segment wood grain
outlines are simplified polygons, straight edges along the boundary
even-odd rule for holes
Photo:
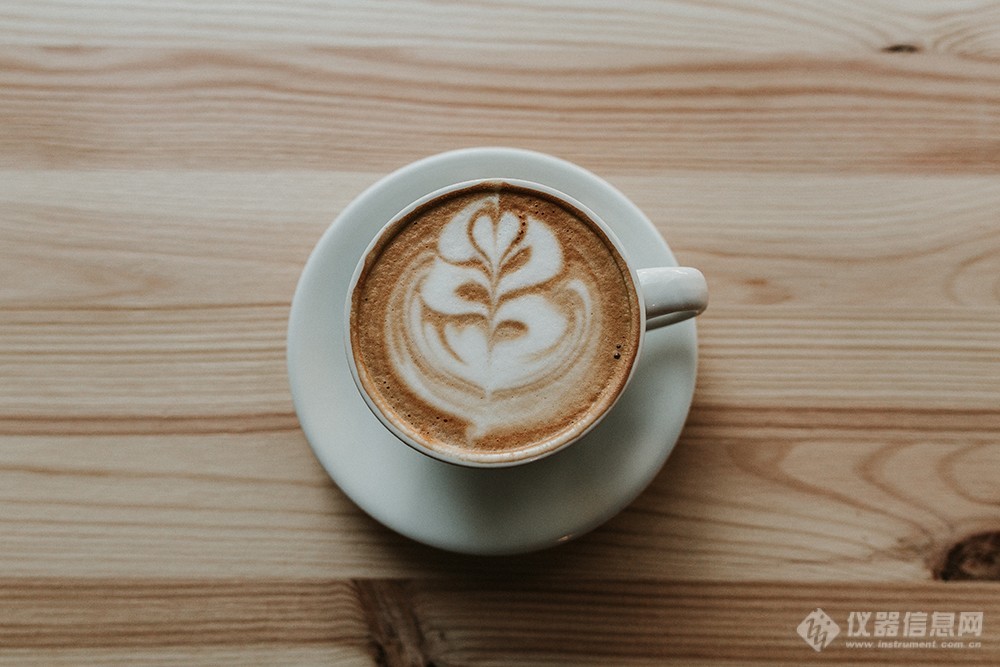
[[[853,423],[852,411],[825,413],[817,426],[810,411],[696,409],[680,445],[652,486],[624,513],[579,542],[550,553],[495,561],[447,556],[397,538],[371,521],[330,485],[299,434],[229,434],[7,437],[3,446],[5,550],[0,551],[0,569],[12,575],[38,577],[52,571],[80,577],[182,576],[193,571],[205,576],[288,577],[405,577],[463,571],[478,575],[498,568],[512,577],[544,571],[568,580],[600,578],[610,564],[644,579],[770,581],[916,581],[932,579],[937,564],[954,544],[975,533],[997,529],[995,472],[1000,455],[993,431],[927,427],[903,414],[874,412]],[[928,421],[943,421],[940,415],[921,416]]]
[[[531,147],[585,163],[599,155],[605,169],[645,173],[660,169],[846,172],[997,173],[1000,120],[1000,69],[993,60],[972,60],[955,56],[874,52],[843,57],[711,55],[690,62],[636,49],[589,49],[566,59],[521,49],[515,53],[447,48],[401,49],[167,50],[109,48],[56,50],[0,47],[0,151],[7,166],[54,168],[80,167],[183,168],[282,169],[297,168],[386,170],[443,148],[494,143]]]
[[[960,606],[937,587],[913,584],[877,592],[855,586],[805,586],[624,581],[578,582],[569,587],[543,580],[509,583],[454,578],[450,580],[276,581],[260,584],[236,581],[218,582],[206,587],[180,582],[18,582],[3,588],[3,639],[13,657],[36,654],[65,659],[131,655],[122,649],[135,649],[139,663],[164,658],[198,659],[224,657],[264,662],[277,658],[301,664],[468,664],[718,664],[766,659],[768,664],[853,664],[858,651],[839,646],[812,657],[792,629],[819,600],[830,615],[843,619],[864,599],[867,608],[905,611],[976,608],[988,615],[1000,613],[997,598],[978,587],[955,585],[964,595]],[[926,650],[882,651],[884,662],[897,660],[912,664],[936,664]],[[950,664],[984,664],[982,651],[941,649]],[[54,639],[49,632],[51,614],[57,614],[64,634]],[[88,605],[100,599],[102,612],[97,618]],[[395,622],[388,634],[380,625]],[[540,628],[538,618],[550,619]]]
[[[545,4],[381,0],[373,3],[246,0],[211,6],[179,0],[126,3],[11,0],[0,11],[0,664],[370,664],[381,665],[638,664],[996,664],[1000,657],[1000,170],[1000,2],[952,2],[638,2],[619,9],[583,0]],[[665,468],[633,505],[593,533],[553,550],[508,559],[449,555],[411,542],[374,523],[337,489],[313,457],[292,409],[285,373],[284,340],[290,299],[309,252],[327,225],[356,194],[391,169],[439,150],[486,144],[522,146],[566,157],[611,180],[653,219],[681,262],[700,267],[709,278],[713,303],[699,322],[699,380],[687,428]],[[818,606],[844,624],[850,611],[983,611],[982,649],[886,650],[847,647],[843,638],[816,654],[794,633],[799,621]]]
[[[662,50],[683,56],[721,50],[741,53],[856,52],[905,45],[923,49],[981,57],[1000,57],[1000,8],[991,0],[964,0],[944,4],[930,0],[827,3],[819,0],[773,0],[765,6],[751,8],[735,2],[684,0],[633,3],[613,8],[588,0],[557,0],[538,7],[510,2],[441,3],[424,0],[344,0],[333,6],[302,0],[238,0],[214,8],[187,0],[156,0],[95,6],[83,0],[10,0],[0,14],[5,28],[0,43],[21,45],[210,47],[244,43],[281,48],[291,44],[330,46],[423,47],[440,45],[443,41],[467,51],[486,49],[496,52],[532,47],[581,50],[603,45]]]

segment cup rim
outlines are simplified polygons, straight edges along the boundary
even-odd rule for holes
[[[619,401],[634,377],[641,356],[646,330],[646,311],[636,267],[613,229],[596,213],[577,199],[551,186],[526,179],[499,176],[465,180],[444,186],[424,195],[402,208],[380,227],[359,257],[348,286],[344,309],[344,337],[348,366],[355,385],[370,411],[396,438],[416,451],[439,461],[465,467],[490,469],[518,466],[546,458],[571,446],[592,431],[610,412]],[[402,429],[380,409],[367,390],[358,370],[352,343],[351,328],[353,296],[369,255],[396,223],[418,208],[440,197],[485,183],[502,183],[543,193],[577,209],[599,228],[623,259],[635,292],[639,311],[639,325],[638,338],[628,375],[614,398],[580,430],[560,442],[558,438],[546,440],[519,451],[526,454],[515,457],[504,453],[467,458],[434,449],[421,442]]]

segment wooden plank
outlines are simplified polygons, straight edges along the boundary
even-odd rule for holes
[[[157,667],[166,666],[190,667],[196,665],[232,667],[245,667],[249,665],[267,665],[290,664],[299,667],[354,667],[374,664],[369,656],[353,647],[308,644],[298,645],[270,645],[248,644],[237,646],[168,646],[149,648],[138,646],[122,648],[0,648],[0,665],[19,667],[37,665],[43,667],[69,667],[105,665],[126,667],[143,666]]]
[[[5,579],[0,584],[3,614],[0,624],[0,646],[11,648],[78,648],[140,646],[213,646],[285,643],[341,643],[363,648],[367,632],[364,617],[349,582],[286,582],[282,583],[182,581],[63,580]],[[328,622],[332,618],[338,619],[335,625]]]
[[[4,3],[0,19],[5,28],[0,44],[89,46],[125,45],[182,47],[242,43],[277,46],[284,44],[437,47],[444,40],[463,48],[519,49],[525,47],[591,47],[608,45],[647,49],[670,49],[683,52],[736,51],[747,53],[854,51],[905,46],[984,57],[1000,56],[999,8],[993,1],[967,0],[945,4],[928,0],[901,3],[888,0],[834,4],[809,0],[784,0],[753,7],[722,1],[675,0],[653,3],[629,3],[610,9],[592,0],[559,0],[539,6],[486,2],[436,3],[413,0],[350,0],[328,5],[301,0],[243,0],[218,6],[182,0],[158,0],[140,3],[116,2],[97,10],[89,3],[78,0],[14,0]]]
[[[995,658],[995,628],[981,638],[985,648],[931,653],[926,650],[897,651],[847,648],[845,636],[817,655],[794,631],[805,615],[819,606],[841,624],[846,635],[849,611],[867,610],[908,611],[984,610],[984,618],[997,615],[996,598],[983,588],[926,586],[903,587],[815,586],[762,584],[682,584],[650,582],[595,582],[567,587],[542,581],[493,585],[448,583],[438,586],[413,585],[412,600],[418,618],[423,618],[429,634],[437,627],[447,628],[448,650],[438,649],[445,659],[461,664],[509,664],[520,662],[604,664],[652,663],[656,660],[677,664],[701,660],[729,664],[809,664],[813,661],[858,665],[861,661],[904,663],[940,660],[987,664]]]
[[[359,664],[460,664],[464,665],[533,664],[694,664],[734,662],[741,664],[857,664],[862,661],[916,664],[989,664],[996,656],[1000,602],[987,587],[924,584],[883,586],[724,583],[608,580],[567,585],[544,579],[450,579],[437,580],[275,581],[260,583],[235,580],[219,582],[152,580],[137,583],[117,580],[78,581],[53,579],[0,581],[0,655],[41,664],[50,657],[84,657],[99,661],[122,656],[122,649],[135,648],[140,661],[160,654],[169,661],[183,655],[201,665],[227,653],[257,662],[270,656],[292,659],[305,649],[324,650]],[[884,649],[848,646],[848,615],[853,611],[881,611],[943,613],[983,612],[982,633],[931,639],[983,643],[983,648]],[[841,635],[821,653],[816,653],[794,632],[801,620],[819,606],[841,626]],[[376,626],[382,618],[398,619],[391,634],[383,635]]]
[[[532,148],[634,174],[656,170],[887,173],[995,174],[1000,166],[1000,74],[995,62],[943,54],[853,53],[841,57],[724,55],[678,58],[655,50],[595,49],[568,51],[562,58],[526,49],[498,56],[493,50],[431,48],[262,50],[253,47],[183,51],[120,48],[72,50],[4,46],[0,52],[0,166],[10,168],[326,169],[383,171],[424,155],[468,145],[501,144]]]
[[[809,416],[777,409],[740,412],[696,408],[689,428],[661,474],[630,508],[594,533],[554,550],[504,560],[453,556],[409,542],[374,523],[332,486],[299,433],[130,436],[8,436],[0,440],[4,548],[0,553],[0,570],[16,576],[132,577],[179,576],[195,572],[204,577],[432,576],[460,572],[478,576],[493,569],[515,575],[533,572],[575,581],[608,576],[608,562],[638,578],[799,581],[922,581],[938,576],[947,553],[972,535],[997,530],[995,471],[1000,462],[1000,448],[990,424],[973,431],[924,430],[918,421],[908,429],[905,417],[857,423],[851,410],[815,429]]]

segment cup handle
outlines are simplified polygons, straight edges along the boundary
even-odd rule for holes
[[[642,296],[645,303],[647,331],[683,321],[696,316],[705,310],[708,300],[707,284],[703,274],[699,270],[688,267],[657,267],[637,270]]]

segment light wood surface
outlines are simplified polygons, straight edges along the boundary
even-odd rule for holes
[[[1000,2],[954,2],[635,2],[621,8],[580,0],[552,3],[322,2],[12,1],[0,4],[0,664],[417,664],[421,665],[622,664],[1000,663]],[[708,275],[712,305],[699,321],[699,380],[687,428],[663,471],[631,507],[594,533],[553,550],[515,558],[463,558],[411,543],[370,520],[333,485],[312,455],[292,409],[283,361],[290,296],[310,250],[330,221],[357,193],[388,171],[430,153],[471,145],[510,145],[546,151],[577,162],[613,182],[648,213],[682,262]],[[844,638],[850,611],[983,611],[982,649],[850,649]],[[843,625],[841,638],[817,654],[794,632],[801,619],[818,606]]]

